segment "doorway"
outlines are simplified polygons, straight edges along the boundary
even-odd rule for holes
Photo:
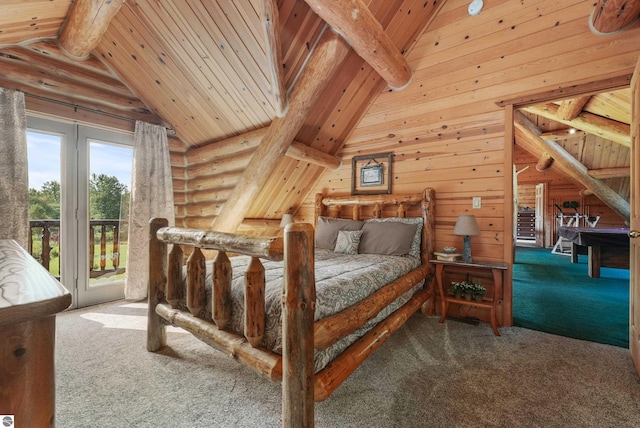
[[[127,242],[127,227],[133,151],[132,135],[33,117],[28,117],[28,132],[27,136],[30,192],[30,251],[73,295],[72,307],[77,308],[123,298]]]
[[[603,281],[587,277],[586,256],[579,256],[579,266],[572,265],[570,254],[549,254],[557,241],[558,217],[578,217],[579,226],[624,227],[624,219],[615,209],[616,200],[606,199],[612,192],[628,203],[630,196],[630,140],[629,133],[631,93],[628,87],[620,90],[552,102],[542,102],[538,105],[515,110],[515,145],[513,153],[514,171],[520,171],[514,197],[522,184],[529,187],[536,196],[531,209],[535,211],[535,246],[545,258],[543,266],[536,279],[540,283],[563,279],[537,298],[536,309],[539,313],[533,320],[538,326],[524,325],[518,315],[519,299],[532,298],[518,293],[518,275],[524,275],[524,270],[534,271],[530,258],[527,266],[518,266],[521,256],[529,249],[516,245],[515,250],[513,277],[513,312],[514,324],[589,340],[589,330],[598,317],[607,318],[611,323],[609,329],[621,329],[620,337],[624,338],[624,344],[615,338],[617,346],[628,346],[629,270],[610,269],[611,280],[622,282],[617,295],[609,294],[614,287],[609,287],[591,300],[578,315],[570,315],[577,306],[583,290],[594,291]],[[568,325],[576,318],[585,316],[585,320],[575,324],[574,331],[545,330],[544,322],[565,315],[569,318]],[[594,127],[594,123],[606,123],[616,128],[616,137],[603,138]],[[589,180],[598,180],[598,185],[605,184],[607,195],[592,192]],[[560,107],[573,104],[573,117],[565,117]],[[548,151],[534,142],[537,137],[553,145]],[[527,121],[529,136],[516,122],[524,117]],[[565,156],[549,153],[557,148],[561,148]],[[538,191],[547,202],[540,208]],[[593,223],[596,216],[600,222]],[[626,132],[626,140],[621,136]]]

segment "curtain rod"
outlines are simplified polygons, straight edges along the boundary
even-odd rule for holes
[[[28,93],[24,92],[25,96],[43,101],[74,108],[76,110],[81,110],[86,111],[92,113],[103,115],[109,117],[134,123],[138,120],[129,117],[107,112],[92,108],[86,107],[76,104],[64,101],[54,99],[38,95]],[[175,130],[171,127],[165,126],[168,136],[176,136]]]

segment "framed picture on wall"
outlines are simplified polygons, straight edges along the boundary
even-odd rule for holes
[[[360,156],[354,156],[352,159],[352,176],[351,191],[352,195],[381,194],[391,194],[392,154],[390,153],[379,154]]]

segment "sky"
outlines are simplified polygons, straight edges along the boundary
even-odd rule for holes
[[[27,136],[29,177],[29,188],[39,190],[46,181],[56,181],[60,183],[61,159],[60,151],[61,137],[53,135],[28,131]],[[90,146],[90,160],[91,168],[90,173],[103,174],[110,176],[116,176],[121,183],[131,190],[132,147],[116,146],[93,141]]]

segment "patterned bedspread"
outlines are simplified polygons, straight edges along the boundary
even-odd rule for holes
[[[346,255],[316,248],[315,261],[316,293],[315,321],[334,314],[360,301],[385,285],[418,267],[421,263],[417,258],[367,254]],[[265,291],[266,313],[266,322],[265,333],[261,346],[277,353],[282,353],[282,336],[281,300],[283,267],[282,262],[263,261],[267,283]],[[358,331],[346,337],[325,351],[315,351],[315,369],[317,373],[359,337],[406,302],[422,284],[422,282],[399,298]],[[244,290],[244,274],[251,259],[245,256],[231,258],[233,273],[232,291],[233,313],[229,329],[239,334],[243,332]],[[207,318],[211,320],[211,261],[207,265]]]

